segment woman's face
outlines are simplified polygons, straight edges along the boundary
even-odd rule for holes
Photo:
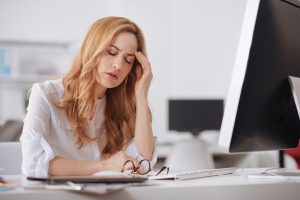
[[[131,70],[135,59],[135,51],[137,50],[138,44],[136,37],[134,34],[127,32],[123,32],[116,36],[112,42],[104,51],[101,56],[98,67],[98,76],[97,80],[102,87],[109,88],[113,88],[119,86],[124,80],[127,76]]]

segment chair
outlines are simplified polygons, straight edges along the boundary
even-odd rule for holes
[[[295,160],[297,164],[297,168],[300,169],[300,142],[299,140],[299,144],[297,148],[293,149],[285,150],[285,155],[287,155],[291,156]]]
[[[22,154],[21,147],[21,143],[19,142],[0,142],[0,175],[12,175],[21,174]]]
[[[0,142],[7,142],[18,141],[22,132],[23,126],[23,122],[18,120],[8,119],[0,128]]]

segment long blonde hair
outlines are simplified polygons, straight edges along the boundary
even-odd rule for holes
[[[77,144],[79,149],[87,142],[93,141],[97,138],[90,138],[86,132],[89,120],[94,116],[96,109],[96,104],[97,98],[95,89],[99,83],[96,81],[98,61],[101,54],[108,46],[117,35],[123,32],[128,32],[132,33],[136,36],[138,43],[138,50],[146,55],[145,41],[142,31],[134,22],[122,17],[107,17],[98,20],[92,24],[83,42],[80,50],[74,59],[69,72],[63,77],[64,95],[63,99],[58,103],[58,107],[65,109],[68,118],[73,128],[74,132],[77,137]],[[103,126],[103,130],[106,135],[106,144],[102,152],[103,157],[108,157],[125,147],[134,136],[136,116],[135,95],[134,87],[136,82],[136,77],[135,70],[137,63],[134,62],[132,69],[126,79],[116,88],[107,89],[106,94],[105,120]]]

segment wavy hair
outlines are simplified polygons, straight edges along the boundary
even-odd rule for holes
[[[146,56],[146,52],[144,36],[140,28],[134,22],[122,17],[107,17],[98,20],[92,24],[86,35],[81,47],[74,59],[70,70],[63,78],[64,95],[57,106],[64,109],[77,137],[77,144],[79,150],[86,142],[95,141],[97,138],[91,138],[86,132],[89,121],[94,115],[96,110],[96,104],[97,98],[95,90],[97,87],[97,66],[102,53],[117,35],[123,32],[128,32],[132,33],[136,36],[138,43],[138,50]],[[136,116],[135,95],[134,91],[136,80],[135,68],[138,62],[134,62],[132,69],[127,77],[118,87],[107,89],[105,96],[106,98],[105,119],[102,130],[106,135],[106,144],[103,149],[102,154],[106,158],[123,149],[134,136]],[[151,114],[150,110],[148,107],[150,116]]]

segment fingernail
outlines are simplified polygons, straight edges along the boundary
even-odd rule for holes
[[[141,54],[140,50],[138,53],[139,54]]]

